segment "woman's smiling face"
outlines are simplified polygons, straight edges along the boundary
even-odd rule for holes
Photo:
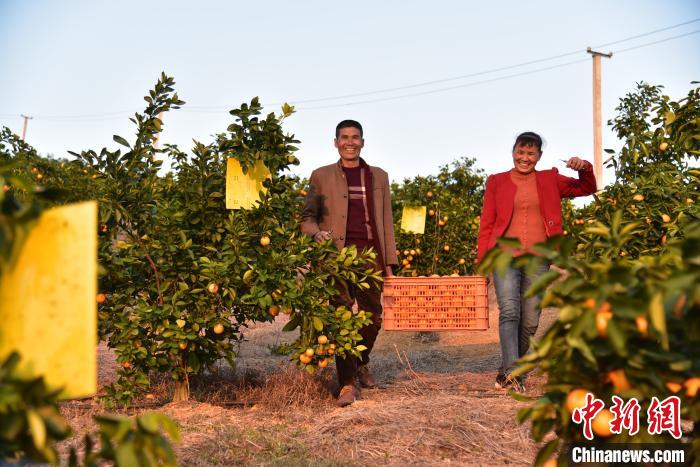
[[[512,154],[514,167],[517,172],[525,175],[533,172],[537,163],[541,157],[541,153],[535,145],[531,144],[521,144],[514,147]]]

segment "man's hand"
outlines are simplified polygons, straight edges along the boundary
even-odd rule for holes
[[[319,231],[314,235],[313,239],[317,242],[319,242],[319,243],[324,241],[332,239],[331,232],[327,231]]]
[[[574,156],[569,159],[566,163],[566,167],[574,170],[579,171],[587,167],[588,166],[588,162],[578,157]]]

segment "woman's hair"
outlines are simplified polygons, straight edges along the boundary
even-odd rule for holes
[[[541,137],[536,133],[527,131],[529,132],[524,132],[518,135],[513,146],[513,150],[518,146],[522,145],[527,146],[535,146],[539,152],[542,152],[542,146],[543,142]]]

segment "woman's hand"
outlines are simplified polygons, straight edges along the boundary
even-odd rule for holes
[[[578,171],[582,170],[588,166],[588,162],[578,157],[574,156],[569,159],[566,163],[566,167],[574,170]]]

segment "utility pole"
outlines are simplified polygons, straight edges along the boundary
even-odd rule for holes
[[[27,116],[22,114],[21,116],[24,120],[22,134],[22,139],[23,143],[25,141],[26,133],[28,122],[28,120],[33,119],[33,117]]]
[[[589,46],[586,51],[591,54],[593,59],[593,124],[594,136],[593,140],[594,150],[594,173],[597,183],[597,189],[600,190],[604,186],[603,179],[602,154],[602,133],[601,100],[601,56],[612,58],[612,53],[605,54],[605,53],[593,51]]]

